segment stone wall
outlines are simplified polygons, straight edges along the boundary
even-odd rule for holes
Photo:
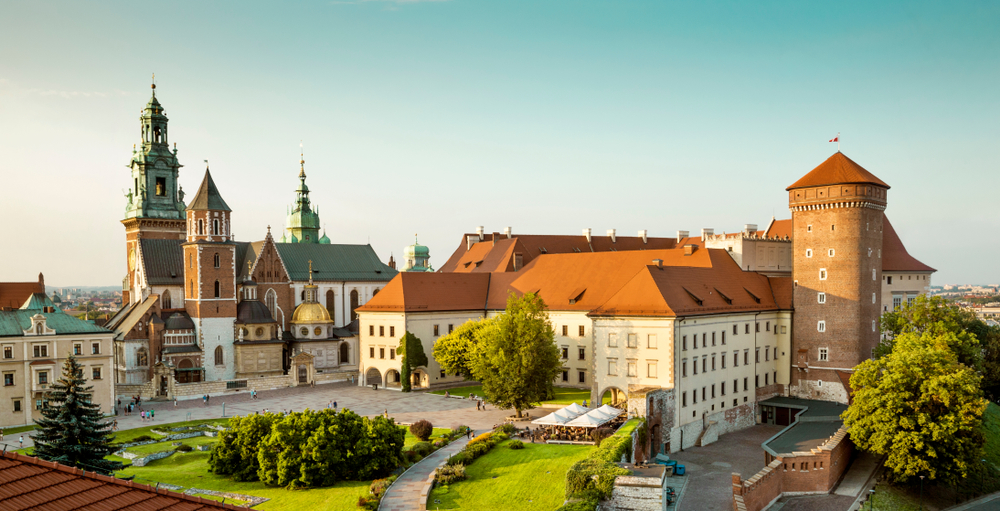
[[[696,446],[701,435],[706,426],[711,425],[703,446],[707,445],[722,435],[746,429],[756,424],[756,403],[746,403],[739,406],[710,414],[702,420],[685,424],[680,427],[669,430],[670,452],[676,452],[680,450]]]
[[[115,384],[115,393],[117,397],[122,398],[124,406],[126,399],[131,400],[132,396],[138,395],[145,399],[149,399],[154,397],[154,388],[153,382],[152,380],[140,385]]]
[[[205,395],[216,396],[240,392],[248,392],[252,389],[257,391],[264,390],[270,390],[292,386],[293,381],[290,375],[280,375],[282,376],[260,377],[247,379],[247,386],[235,389],[227,389],[227,381],[208,381],[182,384],[178,383],[174,385],[174,397],[179,400],[183,400],[200,398]]]
[[[147,456],[140,458],[135,458],[132,462],[132,466],[138,467],[142,467],[151,462],[168,457],[175,453],[177,451],[171,450],[151,454]]]
[[[742,480],[740,474],[732,473],[733,511],[759,511],[767,507],[782,494],[782,478],[781,461],[778,458],[749,479]]]

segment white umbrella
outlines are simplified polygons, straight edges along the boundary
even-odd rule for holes
[[[576,418],[563,425],[568,426],[572,426],[590,428],[595,428],[607,422],[611,419],[604,415],[592,412],[589,413]]]
[[[558,410],[534,421],[531,423],[538,425],[562,425],[576,417],[578,415],[562,410]]]
[[[616,417],[624,412],[624,411],[613,407],[606,404],[597,409],[598,410],[608,415],[613,415],[611,416]]]
[[[572,412],[576,414],[576,416],[588,413],[592,409],[581,406],[575,402],[563,408],[562,410],[567,410]]]

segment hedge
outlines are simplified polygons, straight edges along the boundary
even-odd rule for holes
[[[625,453],[630,452],[632,445],[631,432],[646,419],[636,418],[627,422],[613,435],[603,440],[599,446],[595,448],[587,458],[576,463],[568,470],[566,477],[566,499],[583,499],[584,503],[574,503],[565,507],[566,511],[578,509],[592,509],[591,502],[595,505],[599,499],[606,499],[610,497],[616,475],[629,475],[629,471],[616,465]]]

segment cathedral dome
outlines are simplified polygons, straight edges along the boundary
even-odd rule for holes
[[[407,246],[404,250],[404,258],[429,258],[429,247],[422,245],[415,241],[414,245]]]
[[[319,303],[311,302],[303,302],[295,309],[291,323],[297,324],[333,323],[333,322],[327,309]]]
[[[331,242],[330,238],[325,234],[325,230],[324,230],[323,234],[319,241],[320,244],[330,244]]]

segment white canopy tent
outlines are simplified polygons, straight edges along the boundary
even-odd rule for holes
[[[566,426],[573,427],[596,428],[608,422],[612,419],[602,414],[596,413],[596,410],[580,416],[564,424]]]
[[[611,415],[612,417],[616,417],[623,413],[624,411],[613,407],[606,404],[597,409],[597,410],[607,415]]]
[[[541,418],[532,421],[532,424],[539,425],[564,425],[578,417],[592,411],[589,409],[574,403],[555,412],[549,414]]]

